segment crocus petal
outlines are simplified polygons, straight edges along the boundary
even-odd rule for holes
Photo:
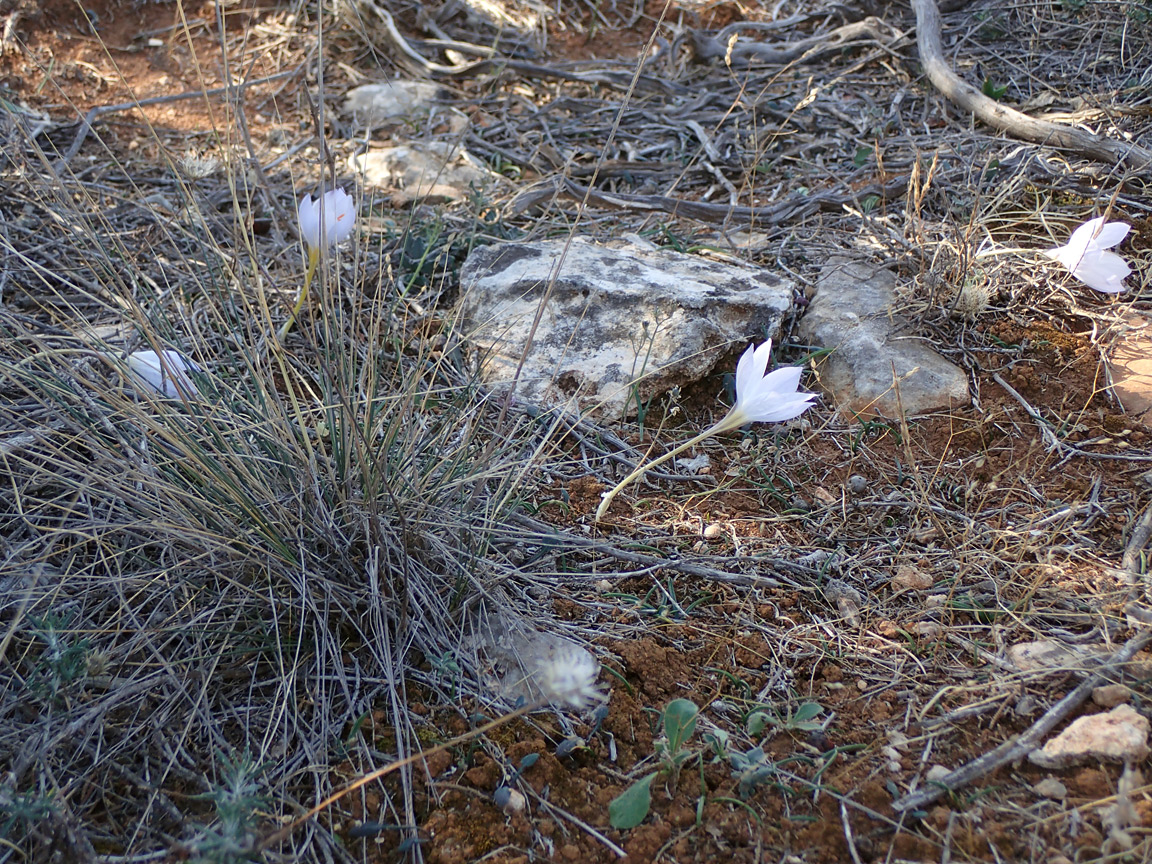
[[[309,248],[318,248],[320,241],[319,202],[312,199],[311,195],[307,195],[299,202],[298,213],[300,236]]]
[[[747,422],[780,422],[793,419],[808,409],[816,398],[815,394],[794,394],[770,394],[771,398],[765,398],[747,406],[740,406],[743,413],[748,418]]]
[[[1119,293],[1125,290],[1124,279],[1131,273],[1131,269],[1123,259],[1115,253],[1104,251],[1087,254],[1073,272],[1077,278],[1096,290],[1107,293]]]
[[[1086,252],[1095,234],[1103,224],[1103,217],[1099,217],[1086,222],[1075,229],[1067,244],[1053,251],[1057,253],[1054,257],[1068,268],[1073,269]]]
[[[1113,222],[1104,225],[1099,234],[1090,241],[1090,248],[1094,246],[1101,249],[1107,249],[1116,246],[1125,238],[1129,231],[1131,226],[1126,223],[1118,222]]]
[[[771,339],[758,348],[753,345],[749,346],[743,354],[738,362],[735,378],[735,385],[738,403],[742,393],[748,393],[755,386],[755,382],[763,378],[771,348]]]
[[[169,398],[189,397],[198,395],[198,390],[186,372],[201,372],[200,368],[193,362],[185,359],[176,351],[166,350],[160,353],[150,350],[143,350],[131,353],[126,359],[129,370],[136,381],[154,392]]]

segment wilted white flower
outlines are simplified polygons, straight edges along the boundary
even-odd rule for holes
[[[187,372],[201,372],[200,368],[191,360],[187,360],[175,350],[165,350],[159,353],[152,350],[140,350],[127,355],[126,362],[133,379],[155,392],[169,398],[191,398],[198,395],[198,390]]]
[[[1107,293],[1118,293],[1126,289],[1123,280],[1131,273],[1131,269],[1121,256],[1108,250],[1121,242],[1130,230],[1130,226],[1122,222],[1112,222],[1105,224],[1104,217],[1098,217],[1087,222],[1077,228],[1066,245],[1045,251],[1045,255],[1057,261],[1083,282],[1096,290]]]
[[[554,650],[549,658],[543,662],[533,672],[533,680],[550,703],[566,705],[576,710],[582,710],[602,698],[595,685],[599,672],[599,665],[590,652],[574,644],[565,644]]]
[[[724,418],[698,435],[655,460],[640,466],[603,497],[595,516],[596,521],[600,521],[614,498],[623,488],[647,471],[659,465],[709,437],[736,429],[750,422],[778,422],[795,418],[809,408],[816,395],[797,392],[802,369],[798,367],[784,367],[765,374],[773,343],[769,340],[759,347],[749,346],[738,362],[736,374],[736,403]]]
[[[303,285],[299,292],[290,316],[277,333],[278,342],[283,343],[304,304],[322,252],[346,239],[353,231],[356,213],[354,201],[342,188],[334,188],[315,200],[308,194],[300,202],[298,208],[299,231],[308,253],[308,263]]]
[[[354,201],[342,188],[334,188],[315,200],[308,194],[299,202],[298,215],[300,235],[309,249],[310,254],[313,250],[322,251],[341,242],[350,235],[354,227],[356,213]]]

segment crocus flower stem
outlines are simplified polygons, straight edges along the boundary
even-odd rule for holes
[[[740,427],[749,421],[742,410],[733,407],[726,416],[712,426],[654,460],[640,464],[637,468],[616,486],[605,494],[595,514],[595,521],[601,521],[616,495],[624,488],[644,474],[708,438]]]
[[[295,322],[306,300],[310,286],[315,274],[319,260],[319,249],[310,247],[308,254],[308,262],[303,284],[299,292],[293,309],[289,317],[277,333],[277,339],[280,344],[284,343],[288,333]]]

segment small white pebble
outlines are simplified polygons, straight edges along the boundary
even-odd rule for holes
[[[923,622],[917,622],[914,626],[914,632],[920,637],[928,641],[934,641],[940,638],[942,631],[942,627],[938,622],[925,621]]]
[[[525,808],[526,804],[525,796],[517,790],[513,789],[509,793],[508,799],[504,804],[502,808],[504,812],[510,814],[522,812]]]
[[[849,489],[853,494],[858,495],[864,493],[868,487],[868,482],[866,478],[861,475],[855,474],[848,477],[848,485]]]
[[[927,771],[925,778],[928,783],[939,783],[951,773],[951,769],[941,765],[933,765]]]
[[[723,532],[723,526],[718,523],[712,523],[705,527],[703,533],[704,539],[714,539],[720,537]]]
[[[1067,788],[1060,781],[1053,777],[1048,777],[1038,782],[1032,786],[1033,792],[1041,797],[1059,800],[1063,800],[1067,795]]]

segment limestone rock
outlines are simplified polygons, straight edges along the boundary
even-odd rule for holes
[[[352,156],[349,161],[351,170],[362,177],[367,186],[393,190],[393,202],[399,206],[419,201],[434,203],[462,200],[475,191],[503,181],[502,177],[486,168],[463,148],[447,142],[432,141],[371,149],[364,153]]]
[[[899,401],[907,416],[969,404],[970,398],[966,373],[936,353],[923,339],[901,335],[902,322],[896,308],[895,277],[882,267],[845,256],[832,256],[823,269],[799,327],[800,337],[811,345],[835,349],[817,368],[820,382],[843,411],[865,417],[877,414],[892,418],[899,417],[897,394],[893,382],[893,366],[899,379]]]
[[[1147,743],[1150,721],[1126,703],[1108,711],[1078,718],[1062,732],[1042,747],[1029,753],[1029,760],[1042,767],[1052,769],[1063,768],[1087,762],[1107,761],[1114,762],[1133,762],[1146,759],[1150,752]]]
[[[581,413],[614,419],[635,414],[638,400],[643,404],[674,387],[700,380],[724,356],[775,333],[792,305],[793,284],[763,269],[628,244],[598,245],[579,239],[572,243],[545,306],[515,392],[520,398],[545,406],[565,405]],[[461,269],[460,280],[465,328],[481,351],[481,375],[487,385],[498,390],[511,383],[541,300],[564,247],[563,240],[493,245],[473,250]]]
[[[1101,653],[1101,649],[1090,649],[1085,646],[1070,646],[1055,640],[1042,640],[1031,642],[1018,643],[1009,647],[1006,652],[1008,658],[1016,667],[1025,672],[1047,669],[1070,668],[1068,669],[1083,668],[1086,660]]]
[[[1133,692],[1126,686],[1122,684],[1111,684],[1094,688],[1091,695],[1092,701],[1097,705],[1104,708],[1112,708],[1118,705],[1129,701]]]
[[[345,94],[343,109],[357,129],[374,129],[407,121],[416,123],[426,117],[451,95],[434,83],[398,79],[386,82],[365,84],[352,89]]]
[[[1152,346],[1152,330],[1147,319],[1137,314],[1131,314],[1127,318],[1108,360],[1108,368],[1112,380],[1114,392],[1126,412],[1137,417],[1144,423],[1152,419]]]
[[[1067,789],[1064,784],[1054,777],[1048,777],[1041,780],[1032,786],[1032,790],[1036,795],[1040,797],[1058,800],[1064,800],[1067,796]]]

